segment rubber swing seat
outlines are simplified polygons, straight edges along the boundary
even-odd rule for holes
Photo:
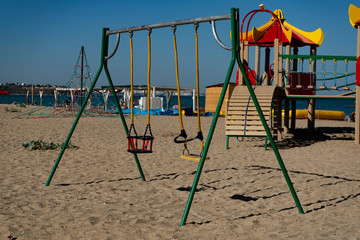
[[[148,150],[136,149],[128,149],[127,151],[131,153],[139,154],[146,153],[152,153],[153,151],[152,150]]]
[[[153,141],[154,137],[152,136],[128,136],[128,147],[127,151],[131,153],[138,154],[146,153],[150,153],[154,152],[152,150]],[[142,141],[142,145],[141,143],[139,144],[137,140],[141,140]],[[138,145],[142,146],[141,148],[137,147],[140,146]]]
[[[181,155],[180,158],[186,160],[194,161],[199,162],[201,160],[201,156],[200,155],[190,154],[183,154],[185,155]],[[209,160],[211,158],[207,156],[206,156],[205,160]]]

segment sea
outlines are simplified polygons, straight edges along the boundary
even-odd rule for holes
[[[40,95],[33,95],[33,99],[31,95],[28,96],[28,100],[26,95],[0,95],[0,104],[14,104],[12,103],[20,104],[33,104],[40,105]],[[191,96],[181,96],[181,108],[193,108],[193,100]],[[42,106],[53,106],[55,101],[54,95],[42,95]],[[104,101],[101,94],[92,94],[92,105],[95,107],[104,105]],[[173,96],[169,104],[169,108],[177,108],[178,102],[177,96]],[[200,108],[205,108],[205,96],[200,96]],[[111,95],[110,95],[108,104],[109,108],[115,107],[115,104]],[[138,101],[143,95],[134,95],[134,106],[136,106]],[[58,104],[65,101],[62,96],[58,96]],[[166,102],[165,96],[158,96],[163,98],[163,108],[166,108]],[[118,95],[118,100],[123,98],[122,94]]]
[[[322,110],[326,110],[343,111],[348,116],[355,111],[355,100],[351,99],[343,99],[339,100],[327,99],[316,99],[316,109]],[[0,103],[5,104],[11,104],[16,103],[18,104],[27,103],[26,95],[9,95],[11,96],[4,95],[0,95]],[[192,96],[181,96],[181,104],[182,108],[192,108],[193,104]],[[55,100],[53,95],[43,95],[42,100],[42,106],[53,106]],[[92,103],[95,107],[104,105],[103,97],[100,95],[92,95]],[[297,100],[297,109],[305,109],[308,104],[308,100]],[[40,104],[40,95],[34,95],[33,98],[30,95],[27,102],[32,103],[32,101],[38,105]],[[169,107],[170,109],[175,108],[178,106],[177,96],[172,96]],[[205,96],[200,96],[200,108],[203,109],[205,108]],[[109,108],[116,106],[109,96]],[[165,97],[163,96],[164,109],[166,108],[166,104]],[[141,96],[134,96],[135,103]],[[121,97],[119,95],[119,100]]]

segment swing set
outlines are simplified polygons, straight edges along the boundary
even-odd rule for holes
[[[137,154],[142,153],[151,153],[154,138],[151,132],[149,111],[150,105],[150,78],[151,56],[150,37],[151,31],[157,28],[162,28],[171,27],[173,34],[175,57],[175,61],[178,96],[179,111],[180,133],[174,140],[177,143],[184,144],[184,155],[190,155],[187,147],[187,143],[196,139],[200,140],[201,146],[201,153],[194,158],[199,159],[199,163],[180,225],[185,225],[193,199],[207,155],[219,116],[221,107],[236,63],[238,65],[255,107],[257,111],[277,160],[288,186],[299,212],[304,213],[301,205],[289,176],[273,138],[251,84],[240,56],[239,25],[239,9],[232,8],[230,14],[176,21],[164,23],[112,30],[104,28],[102,32],[102,36],[101,59],[99,68],[67,137],[47,181],[45,185],[49,186],[58,165],[61,159],[79,120],[87,102],[102,71],[104,69],[114,100],[128,140],[128,151],[133,154],[136,163],[141,177],[144,182],[145,180]],[[148,31],[148,82],[147,103],[148,111],[147,126],[144,135],[139,136],[136,132],[133,119],[133,111],[131,115],[130,129],[128,129],[122,110],[120,106],[108,68],[108,60],[112,58],[118,49],[121,34],[125,33],[130,34],[131,76],[131,84],[133,87],[133,68],[132,39],[134,31]],[[210,22],[212,26],[212,32],[217,43],[224,49],[231,51],[231,59],[213,119],[205,142],[204,143],[200,124],[199,91],[198,43],[197,33],[198,23]],[[198,117],[198,132],[196,136],[192,138],[188,138],[182,121],[181,110],[180,91],[179,74],[177,60],[177,52],[175,31],[177,26],[193,24],[195,26],[196,58],[196,73],[198,97],[198,103],[197,107]],[[215,21],[231,20],[231,46],[227,46],[221,42],[216,33]],[[116,43],[113,52],[109,55],[108,53],[110,35],[117,35]],[[142,145],[138,146],[138,140],[143,141]],[[130,100],[132,105],[133,99]]]

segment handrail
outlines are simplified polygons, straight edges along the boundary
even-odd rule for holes
[[[212,22],[211,20],[212,30],[214,37],[216,41],[220,46],[226,50],[228,50],[232,51],[232,47],[226,45],[222,43],[217,34],[215,25],[215,21],[213,19]]]
[[[119,45],[120,39],[120,35],[118,32],[117,37],[116,44],[114,49],[112,53],[108,56],[105,57],[105,60],[109,60],[112,56],[113,57],[117,50]]]

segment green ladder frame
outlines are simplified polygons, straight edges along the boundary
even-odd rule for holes
[[[65,151],[66,147],[70,140],[72,135],[83,112],[89,98],[92,93],[103,68],[107,77],[110,88],[112,90],[112,94],[122,122],[126,135],[128,135],[128,129],[123,113],[119,104],[119,100],[116,94],[113,83],[112,79],[111,79],[107,64],[108,59],[108,52],[109,36],[106,35],[106,33],[109,29],[104,27],[102,33],[102,38],[101,57],[100,66],[94,79],[85,98],[69,133],[64,143],[64,145],[60,152],[51,172],[45,185],[45,186],[49,186],[50,183]],[[140,162],[136,153],[133,153],[138,170],[140,174],[141,179],[145,182],[145,177],[142,170]]]
[[[228,70],[217,106],[216,110],[207,138],[204,148],[192,186],[185,209],[183,215],[180,225],[181,226],[186,224],[187,219],[191,206],[200,177],[205,161],[213,135],[219,115],[220,111],[231,76],[236,62],[238,63],[242,75],[243,75],[245,82],[253,101],[263,125],[272,148],[274,152],[286,181],[294,200],[299,212],[303,214],[304,212],[295,190],[288,174],[277,147],[276,147],[275,143],[260,107],[259,103],[253,90],[242,63],[240,58],[239,23],[239,9],[231,8],[231,22],[232,52],[232,56]]]

